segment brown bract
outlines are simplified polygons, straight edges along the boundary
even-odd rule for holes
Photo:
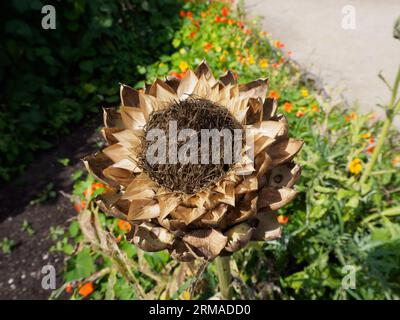
[[[130,237],[135,245],[146,251],[156,251],[168,249],[174,259],[182,261],[190,261],[199,258],[210,260],[220,255],[230,254],[246,246],[250,240],[261,241],[273,240],[280,236],[281,229],[274,212],[292,201],[297,193],[292,189],[300,174],[300,167],[293,162],[293,158],[300,150],[303,144],[300,140],[288,138],[288,124],[285,116],[276,114],[277,105],[274,99],[265,99],[268,88],[268,79],[259,79],[246,84],[237,84],[232,72],[228,71],[217,80],[213,74],[204,60],[195,71],[188,70],[182,80],[172,77],[162,80],[158,79],[142,93],[126,85],[121,85],[121,107],[116,109],[112,108],[104,109],[104,124],[103,135],[108,145],[105,149],[84,159],[84,163],[91,174],[110,188],[95,200],[104,212],[134,224]],[[254,161],[246,156],[247,144],[243,147],[241,160],[234,163],[218,177],[198,188],[185,193],[177,187],[172,188],[162,184],[143,165],[138,165],[146,126],[154,115],[161,114],[170,107],[193,97],[209,101],[211,105],[223,106],[245,131],[246,136],[254,140]]]

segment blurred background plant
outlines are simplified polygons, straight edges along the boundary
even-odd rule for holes
[[[73,123],[77,123],[90,111],[99,111],[100,105],[117,103],[118,83],[122,82],[134,84],[145,76],[137,71],[136,66],[151,64],[163,53],[173,52],[171,42],[175,30],[179,27],[179,1],[171,0],[154,0],[150,1],[132,0],[105,0],[93,1],[77,0],[53,1],[56,8],[56,32],[41,29],[41,8],[48,3],[40,0],[14,0],[3,2],[0,12],[2,26],[0,33],[3,40],[0,44],[0,84],[2,100],[0,104],[0,179],[8,181],[23,171],[27,164],[33,160],[33,151],[49,148],[62,134],[66,134]]]

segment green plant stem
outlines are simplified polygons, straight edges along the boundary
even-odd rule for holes
[[[232,299],[232,289],[231,285],[232,279],[230,269],[230,256],[226,256],[228,257],[218,257],[215,259],[215,263],[219,284],[221,295],[224,300],[228,300]]]
[[[382,127],[378,141],[376,145],[373,153],[360,179],[360,185],[366,182],[378,158],[386,139],[395,116],[399,112],[400,106],[400,99],[395,102],[396,100],[398,89],[400,82],[400,66],[396,78],[392,93],[392,96],[387,111],[387,116]]]
[[[400,215],[400,206],[392,208],[390,208],[385,210],[380,213],[373,214],[365,218],[362,222],[363,223],[367,223],[371,221],[372,220],[382,217],[391,217],[395,216]]]

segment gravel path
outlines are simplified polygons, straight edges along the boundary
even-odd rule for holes
[[[246,0],[246,9],[250,14],[263,16],[263,28],[272,34],[273,38],[281,40],[285,45],[285,49],[292,50],[294,59],[323,79],[325,84],[331,87],[341,87],[345,89],[344,96],[349,103],[358,103],[362,111],[376,110],[378,114],[382,114],[382,110],[376,105],[387,103],[389,96],[388,89],[377,76],[381,70],[389,83],[393,83],[396,71],[400,63],[400,42],[392,37],[393,25],[395,20],[400,14],[400,0],[384,0],[380,1],[370,0],[326,0],[322,1],[312,0]],[[344,29],[341,21],[352,14],[347,11],[350,4],[354,8],[355,18],[355,29]],[[400,117],[396,117],[396,124],[400,129]]]

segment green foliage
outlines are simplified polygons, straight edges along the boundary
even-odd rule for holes
[[[0,178],[8,180],[16,174],[21,172],[26,164],[32,160],[33,151],[48,148],[59,137],[68,132],[67,124],[79,122],[88,111],[99,111],[99,107],[115,104],[118,100],[118,83],[123,82],[132,84],[144,77],[136,71],[136,66],[150,64],[160,55],[171,50],[170,42],[178,25],[179,2],[172,0],[116,0],[84,1],[80,0],[52,1],[56,11],[56,30],[44,30],[41,26],[41,8],[48,2],[37,0],[15,0],[4,2],[0,15],[2,20],[0,51],[0,84],[2,100],[0,107]]]
[[[14,240],[10,239],[9,239],[5,237],[5,239],[4,237],[0,243],[0,249],[2,253],[6,255],[10,254],[12,250],[15,245],[15,244]]]
[[[244,20],[241,8],[236,11],[231,10],[225,20],[221,21],[221,9],[227,4],[214,0],[211,5],[205,2],[186,3],[182,28],[176,32],[172,42],[176,52],[138,70],[150,80],[165,75],[168,70],[181,77],[188,65],[193,67],[204,56],[216,75],[223,73],[225,68],[231,68],[240,74],[240,82],[267,76],[271,79],[269,94],[278,97],[279,111],[288,118],[290,135],[305,140],[305,145],[296,160],[302,167],[302,177],[296,187],[298,195],[295,201],[277,213],[289,217],[289,223],[284,226],[283,236],[278,240],[266,243],[254,243],[234,254],[231,265],[234,278],[235,299],[392,299],[400,297],[400,216],[399,135],[393,132],[383,148],[369,180],[361,185],[359,178],[371,156],[371,149],[382,125],[382,121],[370,121],[370,115],[359,115],[356,110],[344,111],[344,107],[334,92],[329,99],[321,97],[313,84],[305,81],[298,68],[280,48],[282,44],[260,32],[256,22]],[[167,252],[143,253],[127,242],[117,220],[98,213],[102,228],[119,240],[118,247],[131,261],[136,280],[117,272],[96,279],[93,300],[107,297],[122,298],[140,297],[137,282],[150,298],[185,299],[196,277],[190,277],[179,283],[176,273],[187,264],[178,264],[169,258]],[[197,283],[194,298],[205,299],[212,297],[218,290],[214,264],[208,264]],[[111,257],[100,250],[93,249],[84,254],[90,256],[96,270],[115,269]],[[92,200],[83,194],[94,182],[93,178],[83,176],[81,172],[74,176],[74,196],[82,200]],[[344,288],[342,282],[348,266],[355,270],[355,288]],[[73,241],[87,249],[81,231],[74,230]],[[66,275],[66,281],[76,268],[76,256],[72,256]],[[353,170],[350,163],[359,158],[360,170]],[[171,286],[176,290],[171,295],[167,292]],[[97,212],[95,205],[88,210]],[[136,87],[144,85],[140,81]]]
[[[22,223],[21,228],[22,231],[27,233],[29,236],[33,236],[35,233],[35,232],[28,220],[24,219]]]

